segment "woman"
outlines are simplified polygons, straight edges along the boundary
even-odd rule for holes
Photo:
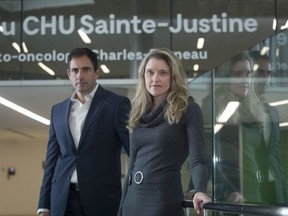
[[[253,74],[253,68],[251,60],[248,55],[244,53],[240,53],[234,57],[218,71],[218,76],[228,79],[226,83],[220,83],[215,92],[215,111],[216,123],[221,123],[223,127],[215,134],[215,153],[218,159],[216,172],[214,176],[215,181],[214,185],[215,189],[214,197],[216,201],[241,202],[262,202],[263,198],[261,192],[261,185],[265,178],[268,170],[267,157],[267,151],[263,132],[264,112],[264,108],[254,91]],[[231,101],[239,102],[239,106],[226,122],[219,122],[219,118],[227,106]],[[210,124],[212,119],[210,110],[206,115],[205,110],[212,106],[211,101],[211,95],[203,100],[202,108],[204,116],[207,117],[210,115]]]
[[[183,195],[180,172],[181,167],[189,154],[193,181],[196,191],[193,200],[195,210],[199,213],[203,210],[202,204],[212,201],[205,193],[208,176],[204,153],[203,130],[203,123],[201,111],[199,107],[189,95],[185,73],[179,60],[169,49],[154,49],[141,62],[139,70],[139,81],[135,97],[132,101],[132,108],[128,125],[130,133],[130,162],[119,211],[118,215],[127,216],[163,216],[180,216],[185,214],[182,207]]]

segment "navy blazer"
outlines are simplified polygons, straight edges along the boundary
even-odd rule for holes
[[[77,167],[78,180],[83,208],[88,216],[102,215],[109,216],[116,216],[121,197],[121,162],[120,158],[121,150],[122,145],[128,154],[129,152],[129,137],[126,125],[130,108],[130,102],[127,97],[121,96],[104,89],[100,84],[94,96],[83,127],[78,149],[76,149],[69,127],[69,112],[71,101],[69,98],[62,102],[53,106],[51,113],[51,122],[49,130],[49,137],[43,181],[42,183],[38,208],[45,208],[50,209],[50,216],[63,216],[65,211],[69,190],[70,179],[73,172]]]
[[[268,140],[267,150],[269,153],[268,158],[268,162],[269,166],[273,171],[274,175],[275,187],[275,198],[274,202],[285,204],[287,200],[284,199],[288,197],[287,194],[287,190],[285,178],[283,169],[283,165],[281,157],[280,135],[280,131],[279,122],[280,122],[278,112],[276,108],[272,106],[267,103],[264,103],[265,107],[267,111],[270,116],[271,122],[271,132],[269,142]],[[271,197],[271,194],[267,194],[267,197]]]

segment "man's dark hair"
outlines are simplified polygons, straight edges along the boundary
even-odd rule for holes
[[[98,69],[98,58],[97,54],[88,48],[77,48],[73,49],[69,54],[68,57],[67,61],[68,59],[68,62],[69,66],[72,59],[73,58],[77,57],[86,56],[90,59],[93,65],[94,69],[94,70]]]
[[[253,50],[255,51],[251,51],[250,50],[249,55],[253,60],[255,62],[259,60],[264,60],[270,62],[270,57],[266,54],[263,55],[259,52],[261,51],[257,51]]]

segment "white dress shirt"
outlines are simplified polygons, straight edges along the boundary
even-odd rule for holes
[[[96,85],[92,92],[89,94],[85,96],[85,102],[83,105],[76,97],[76,93],[75,91],[71,98],[72,103],[70,108],[69,119],[69,125],[76,149],[78,149],[79,142],[81,135],[84,123],[91,104],[94,95],[98,87],[98,83]],[[77,175],[77,171],[76,168],[72,175],[70,181],[72,183],[78,183]]]

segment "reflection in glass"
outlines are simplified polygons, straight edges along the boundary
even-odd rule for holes
[[[215,87],[202,101],[202,109],[206,127],[210,125],[215,127],[210,128],[214,134],[206,134],[206,138],[207,152],[211,152],[214,148],[213,157],[214,171],[211,179],[214,184],[214,200],[221,202],[233,202],[283,204],[287,202],[287,174],[285,162],[287,162],[287,148],[283,140],[287,139],[287,129],[279,127],[280,123],[287,120],[283,114],[283,109],[277,109],[268,103],[286,99],[288,98],[282,94],[284,88],[276,88],[279,86],[286,86],[282,72],[282,81],[273,80],[273,76],[277,77],[281,76],[278,71],[273,68],[273,58],[269,57],[268,53],[261,53],[261,44],[257,44],[252,51],[245,51],[233,57],[228,61],[215,69]],[[269,42],[273,44],[277,37],[271,37]],[[269,48],[270,53],[274,50]],[[226,115],[229,110],[230,114]]]

